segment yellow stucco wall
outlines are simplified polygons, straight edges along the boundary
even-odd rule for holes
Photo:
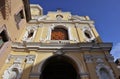
[[[9,35],[12,41],[15,42],[23,43],[23,41],[22,40],[24,35],[27,30],[26,29],[27,27],[36,26],[37,28],[36,33],[34,39],[30,42],[40,42],[44,44],[45,43],[51,43],[51,39],[48,39],[48,37],[51,37],[50,30],[52,31],[53,28],[60,25],[66,28],[67,28],[68,32],[71,36],[72,38],[68,40],[66,40],[71,42],[69,43],[77,43],[86,42],[85,39],[85,37],[82,28],[83,27],[85,26],[90,28],[94,35],[96,39],[96,42],[102,42],[99,35],[96,30],[93,23],[89,23],[90,21],[89,17],[88,16],[84,18],[88,18],[84,21],[80,20],[80,22],[77,22],[69,21],[71,17],[72,16],[70,12],[48,12],[47,17],[44,22],[40,21],[42,22],[37,21],[34,23],[26,23],[26,21],[27,20],[23,19],[21,25],[20,23],[20,27],[19,31],[16,27],[15,21],[14,18],[15,13],[19,12],[22,9],[20,8],[24,8],[23,4],[21,0],[14,0],[16,1],[11,0],[11,9],[12,11],[7,20],[1,19],[0,20],[0,26],[1,28],[3,24],[5,24],[8,30]],[[4,63],[2,67],[1,66],[0,75],[0,79],[4,79],[2,77],[4,73],[4,71],[14,64],[15,59],[14,56],[23,56],[28,57],[26,56],[31,55],[35,56],[35,58],[31,64],[27,63],[25,58],[24,57],[21,64],[22,70],[23,68],[23,72],[21,78],[22,79],[38,79],[40,78],[29,77],[31,72],[36,73],[38,73],[39,70],[38,70],[41,63],[50,57],[56,55],[53,53],[57,51],[38,51],[34,50],[30,51],[24,50],[26,51],[16,51],[11,49],[10,53],[8,54],[14,57],[7,63]],[[105,55],[110,53],[106,52],[103,52],[85,51],[80,51],[76,52],[74,51],[72,52],[68,52],[64,55],[66,56],[70,56],[74,58],[75,58],[76,62],[80,64],[79,66],[81,66],[80,69],[81,67],[84,71],[89,73],[89,76],[87,77],[81,77],[81,79],[98,79],[98,77],[95,70],[97,63],[96,64],[96,59],[92,60],[95,62],[93,63],[86,63],[84,57],[84,55],[88,55],[95,56],[95,55],[100,56],[107,56]],[[116,65],[112,64],[114,65],[109,64],[105,57],[103,59],[106,65],[107,65],[114,69],[114,71],[117,75],[117,77],[119,76],[116,68],[113,67]],[[57,21],[56,17],[57,15],[61,15],[63,16],[62,21],[66,21],[64,22]],[[35,9],[33,14],[38,14],[38,11],[36,10]],[[68,37],[70,38],[70,36]],[[63,39],[62,41],[64,41]],[[49,21],[51,22],[48,22]],[[53,22],[54,21],[56,22]]]

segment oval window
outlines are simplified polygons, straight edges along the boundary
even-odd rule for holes
[[[86,30],[85,29],[84,33],[86,37],[90,39],[91,37],[92,39],[92,35],[90,31]]]

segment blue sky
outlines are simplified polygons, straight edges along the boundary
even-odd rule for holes
[[[69,11],[74,15],[86,16],[87,15],[93,20],[95,21],[95,25],[97,30],[100,35],[100,36],[104,42],[113,42],[113,46],[114,45],[112,50],[111,53],[115,58],[116,60],[116,58],[120,58],[120,0],[30,0],[30,3],[36,4],[40,4],[42,7],[44,11],[44,14],[47,14],[48,11],[56,11],[58,7],[59,8],[60,8],[64,11]]]

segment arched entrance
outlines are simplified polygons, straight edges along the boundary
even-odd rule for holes
[[[40,78],[41,79],[78,79],[79,76],[78,75],[77,69],[75,63],[69,58],[65,56],[57,55],[58,56],[54,56],[46,60],[47,61],[43,64],[42,71]]]

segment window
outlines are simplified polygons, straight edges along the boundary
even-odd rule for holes
[[[90,31],[86,30],[85,29],[84,33],[86,37],[90,39],[92,36]]]
[[[68,40],[68,31],[66,29],[58,27],[57,27],[53,29],[52,32],[51,36],[51,40]]]
[[[31,38],[33,36],[34,32],[34,30],[30,29],[32,30],[28,31],[28,37],[26,38]]]
[[[24,19],[24,14],[22,9],[18,14],[15,15],[15,20],[17,24],[17,26],[19,26],[20,21],[23,19]],[[18,27],[18,28],[19,28],[20,27]]]
[[[9,40],[7,34],[5,30],[3,30],[0,34],[0,47],[6,42]]]
[[[95,37],[92,32],[92,31],[88,29],[84,29],[83,31],[86,41],[89,42],[95,43],[96,42]]]
[[[28,26],[26,29],[26,31],[22,39],[22,41],[31,42],[32,42],[35,36],[37,31],[37,27],[35,26]]]
[[[99,72],[101,77],[101,79],[111,79],[109,73],[106,69],[102,68],[101,68]]]

